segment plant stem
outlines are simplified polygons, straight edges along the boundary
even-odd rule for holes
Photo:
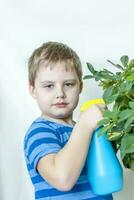
[[[130,96],[126,94],[126,95],[130,100],[134,101],[134,99],[130,97]]]

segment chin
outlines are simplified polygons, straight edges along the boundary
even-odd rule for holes
[[[66,113],[62,114],[53,115],[54,118],[58,119],[62,119],[70,117],[72,114],[73,113],[67,113],[65,114]]]

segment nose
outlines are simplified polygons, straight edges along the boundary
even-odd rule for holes
[[[66,95],[63,88],[62,87],[58,87],[56,91],[56,98],[65,98],[66,96]]]

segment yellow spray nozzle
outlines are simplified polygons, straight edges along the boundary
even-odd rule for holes
[[[87,109],[92,105],[97,104],[105,104],[104,100],[101,98],[97,99],[93,99],[86,102],[80,107],[80,110],[81,112]]]

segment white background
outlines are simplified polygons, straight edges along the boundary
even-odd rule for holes
[[[85,62],[89,61],[98,68],[105,67],[112,69],[110,65],[106,63],[106,59],[110,59],[116,63],[122,55],[127,54],[132,60],[134,49],[134,0],[128,0],[54,0],[0,0],[0,95],[0,181],[0,200],[33,200],[33,189],[28,175],[26,170],[23,153],[23,137],[29,125],[40,113],[34,101],[30,96],[28,92],[27,73],[27,61],[33,50],[39,46],[44,42],[49,41],[59,41],[67,44],[75,50],[79,55],[83,64],[84,74],[88,73]],[[124,189],[120,192],[115,194],[115,200],[133,200],[134,192],[133,188],[134,182],[134,175],[131,171],[124,169]],[[101,90],[94,81],[84,81],[84,89],[77,109],[74,116],[77,119],[79,112],[79,105],[89,99],[101,96]]]

